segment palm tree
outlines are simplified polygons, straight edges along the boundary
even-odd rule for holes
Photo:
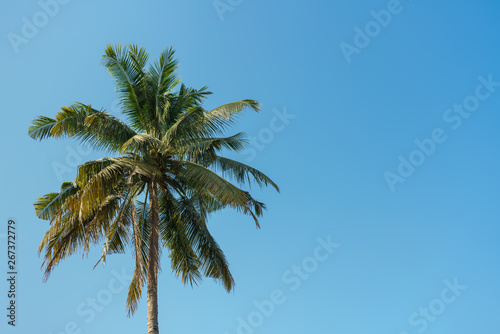
[[[172,48],[164,50],[154,64],[147,66],[149,56],[145,49],[132,45],[125,48],[108,45],[101,61],[114,79],[120,96],[121,110],[127,121],[122,121],[106,112],[82,103],[65,106],[53,118],[40,116],[33,120],[28,134],[34,139],[39,140],[47,138],[75,138],[113,156],[87,162],[78,167],[77,176],[72,182],[63,182],[59,192],[46,194],[34,202],[37,216],[51,223],[39,247],[39,254],[44,253],[43,269],[45,281],[60,261],[80,250],[84,255],[88,253],[91,245],[102,244],[102,255],[98,262],[105,262],[108,254],[123,253],[128,245],[134,249],[135,266],[127,298],[127,311],[130,316],[136,311],[143,288],[147,283],[148,334],[158,333],[158,309],[157,278],[160,267],[161,248],[168,249],[173,272],[186,284],[196,285],[204,277],[210,277],[220,281],[229,293],[235,285],[224,254],[208,230],[206,222],[209,213],[229,207],[253,217],[257,226],[265,206],[241,187],[253,181],[262,186],[272,185],[279,192],[278,186],[267,176],[254,168],[219,155],[222,150],[239,151],[247,144],[242,133],[226,137],[224,131],[234,123],[234,118],[246,108],[258,111],[260,106],[255,100],[244,100],[228,103],[209,111],[203,109],[202,102],[210,94],[205,87],[196,90],[181,84],[176,74],[177,65]]]

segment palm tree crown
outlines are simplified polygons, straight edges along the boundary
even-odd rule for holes
[[[190,88],[181,83],[176,74],[177,65],[172,48],[164,50],[157,61],[148,66],[148,52],[132,44],[126,48],[108,45],[101,61],[115,81],[120,97],[121,112],[126,117],[123,121],[102,110],[97,110],[86,104],[78,103],[63,107],[53,118],[40,116],[33,120],[28,134],[34,139],[57,138],[75,138],[113,156],[87,162],[79,166],[76,178],[61,185],[60,192],[45,194],[34,203],[37,216],[42,219],[49,220],[51,225],[39,246],[39,252],[44,254],[43,266],[46,280],[54,267],[62,260],[78,251],[88,254],[91,245],[103,244],[101,260],[105,263],[107,254],[124,252],[128,245],[134,250],[135,267],[127,298],[127,309],[130,315],[135,312],[145,284],[147,284],[148,316],[148,333],[158,333],[157,285],[161,248],[168,249],[173,273],[181,277],[183,283],[197,284],[203,276],[219,280],[228,292],[234,287],[234,280],[229,270],[226,258],[207,228],[206,221],[209,213],[228,207],[253,217],[256,225],[266,206],[240,187],[254,180],[260,187],[270,185],[279,191],[278,186],[267,176],[254,168],[219,155],[222,150],[239,151],[247,144],[242,132],[228,137],[223,134],[234,122],[234,118],[246,108],[258,111],[260,106],[255,100],[244,100],[228,103],[209,111],[202,107],[203,100],[210,94],[205,87],[198,89]]]

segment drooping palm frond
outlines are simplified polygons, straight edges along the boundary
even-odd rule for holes
[[[224,254],[217,243],[208,230],[205,221],[200,213],[196,208],[196,199],[183,198],[178,203],[177,211],[178,213],[178,220],[185,228],[187,237],[193,245],[193,249],[201,263],[200,270],[205,276],[213,278],[221,282],[228,292],[232,290],[234,286],[234,278],[230,272],[228,263]]]
[[[278,186],[266,175],[260,171],[254,168],[247,165],[234,160],[219,156],[216,158],[211,166],[213,167],[215,171],[221,171],[223,176],[236,179],[239,184],[247,184],[251,185],[253,181],[257,183],[260,187],[262,187],[270,185],[275,188],[278,192],[280,191]]]
[[[78,185],[74,182],[64,182],[61,187],[61,191],[58,193],[50,193],[43,196],[34,202],[35,209],[37,216],[41,219],[48,220],[52,220],[55,214],[60,210],[62,206],[65,202],[68,197],[74,195],[79,189]]]
[[[172,262],[172,270],[177,276],[181,276],[181,281],[185,284],[189,283],[191,286],[196,285],[201,281],[202,276],[199,270],[201,263],[193,249],[192,241],[188,238],[185,224],[182,220],[181,214],[178,210],[178,200],[166,190],[160,191],[159,202],[160,212],[163,212],[160,216],[160,236],[164,247],[170,249],[169,256]]]
[[[135,264],[132,279],[128,290],[127,301],[127,312],[129,316],[134,314],[137,309],[138,303],[141,296],[143,288],[146,282],[147,276],[147,268],[149,260],[148,257],[148,245],[147,241],[149,234],[145,220],[141,221],[135,205],[131,206],[129,219],[131,220],[132,224]]]
[[[116,152],[121,148],[124,143],[136,134],[132,129],[118,119],[110,115],[105,112],[94,109],[89,105],[81,103],[76,103],[70,106],[65,106],[61,107],[61,111],[56,114],[55,119],[43,116],[40,116],[32,122],[32,125],[29,130],[29,134],[33,139],[41,140],[49,137],[58,138],[78,138],[83,144],[88,144],[95,149]]]
[[[78,208],[79,219],[84,219],[92,215],[95,211],[109,196],[122,189],[124,185],[124,178],[130,171],[121,164],[116,162],[119,158],[105,160],[107,165],[100,170],[94,173],[88,173],[88,170],[97,165],[102,166],[104,161],[98,161],[95,163],[88,163],[82,166],[78,170],[77,181],[81,189],[81,196],[74,202],[69,204],[74,211]],[[123,195],[120,191],[119,195]]]
[[[57,138],[63,138],[76,137],[85,139],[86,134],[85,127],[85,121],[86,117],[99,112],[98,110],[94,109],[89,105],[86,105],[82,103],[76,103],[68,107],[68,106],[61,107],[61,111],[56,114],[55,117],[57,121],[51,131],[52,137]]]
[[[222,150],[235,151],[240,151],[247,145],[247,141],[241,132],[229,137],[225,137],[213,138],[212,137],[180,140],[176,142],[174,154],[177,153],[181,159],[198,162],[198,160],[205,161],[210,157],[210,161],[215,160],[217,156],[216,154]]]
[[[221,208],[229,207],[243,213],[251,216],[254,220],[257,227],[260,227],[258,217],[262,216],[265,205],[257,200],[253,199],[249,192],[243,190],[235,186],[211,170],[195,163],[185,161],[175,163],[186,167],[181,169],[177,176],[181,179],[194,191],[205,196],[211,196],[214,200],[218,202]]]
[[[36,140],[41,140],[46,138],[51,137],[51,133],[52,129],[57,122],[55,119],[44,116],[39,116],[30,123],[32,124],[29,128],[28,133],[30,137]]]
[[[91,245],[96,245],[104,236],[107,227],[105,222],[113,219],[119,207],[119,197],[115,196],[110,196],[92,215],[83,220],[79,219],[79,216],[68,210],[64,210],[64,204],[62,205],[57,214],[59,218],[47,231],[38,248],[39,253],[44,252],[44,260],[42,266],[44,269],[44,279],[46,280],[56,265],[80,249],[87,253]]]
[[[81,138],[85,133],[84,122],[86,117],[98,112],[98,111],[89,106],[77,102],[70,106],[66,106],[60,107],[61,111],[56,114],[54,118],[42,116],[37,117],[32,123],[32,125],[29,129],[28,133],[33,139],[40,140],[51,137],[56,138],[63,138],[74,137]]]

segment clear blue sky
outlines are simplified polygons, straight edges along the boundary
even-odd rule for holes
[[[159,291],[160,329],[162,333],[266,334],[271,333],[399,334],[428,333],[492,333],[500,331],[500,272],[498,264],[500,223],[499,130],[500,120],[500,4],[496,1],[346,1],[263,1],[229,0],[213,1],[132,1],[60,0],[57,7],[24,0],[4,3],[0,16],[0,83],[2,98],[1,230],[0,331],[4,333],[146,333],[146,304],[143,298],[135,318],[125,317],[125,288],[117,276],[129,276],[134,265],[130,254],[109,257],[107,266],[91,270],[100,253],[99,247],[83,260],[77,255],[61,264],[44,284],[36,249],[48,225],[36,218],[32,204],[40,195],[57,190],[61,179],[71,180],[76,172],[75,163],[102,156],[98,153],[88,153],[71,140],[35,142],[26,135],[30,121],[38,115],[54,116],[60,106],[79,101],[117,113],[114,85],[99,60],[107,43],[136,43],[147,48],[154,60],[162,49],[171,45],[177,50],[182,80],[193,88],[208,85],[213,92],[206,108],[247,97],[262,102],[262,113],[242,116],[235,130],[256,138],[251,149],[237,157],[266,172],[282,187],[282,194],[255,189],[256,196],[269,205],[258,231],[248,217],[226,211],[211,218],[210,227],[228,257],[237,285],[234,294],[226,294],[222,287],[207,279],[197,288],[184,287],[171,273],[165,251]],[[17,328],[6,325],[6,226],[8,217],[15,218],[18,228],[18,275]]]

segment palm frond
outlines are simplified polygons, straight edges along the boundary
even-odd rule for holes
[[[80,188],[74,183],[65,182],[61,187],[61,191],[58,193],[50,193],[43,196],[34,202],[35,209],[37,216],[41,219],[48,220],[52,220],[54,216],[61,208],[64,203],[68,197],[74,195]]]
[[[159,202],[160,212],[160,234],[163,246],[169,248],[170,252],[169,256],[172,262],[172,270],[177,276],[181,276],[182,283],[193,286],[198,284],[201,280],[201,274],[199,270],[201,263],[193,249],[193,245],[191,241],[188,237],[185,225],[181,218],[180,213],[176,211],[178,204],[177,200],[167,190],[163,190],[160,194]]]
[[[208,87],[203,87],[200,89],[196,89],[188,87],[183,84],[181,84],[179,91],[175,95],[171,95],[169,98],[170,103],[168,111],[168,117],[166,121],[167,127],[168,129],[180,119],[185,112],[190,110],[194,108],[200,107],[202,102],[206,97],[212,93],[208,91]]]
[[[143,105],[146,99],[146,95],[143,89],[144,85],[144,73],[142,68],[140,68],[140,64],[145,63],[142,59],[135,59],[131,57],[128,48],[123,49],[120,45],[112,45],[108,44],[102,59],[103,64],[114,79],[118,91],[120,95],[122,111],[127,117],[131,123],[133,129],[137,131],[145,130],[149,127],[143,114]],[[143,59],[147,54],[142,54]]]
[[[135,266],[133,276],[128,290],[127,301],[127,312],[129,316],[134,314],[136,311],[138,306],[138,302],[142,294],[142,291],[147,279],[148,247],[146,236],[149,232],[144,230],[144,224],[141,225],[135,205],[131,205],[130,218],[132,222],[133,230],[134,247],[135,257]]]
[[[52,129],[57,122],[55,119],[44,116],[39,116],[30,123],[32,124],[29,128],[28,133],[30,137],[36,140],[41,140],[46,138],[51,137],[51,133]]]
[[[146,133],[139,133],[132,137],[126,142],[122,145],[121,150],[123,152],[140,154],[144,155],[148,155],[151,149],[155,152],[159,152],[166,151],[166,147],[164,143],[156,138]]]
[[[171,103],[168,95],[172,90],[180,81],[177,77],[176,72],[178,64],[177,60],[174,57],[175,52],[171,47],[162,51],[157,62],[151,65],[148,71],[150,89],[154,92],[155,104],[153,109],[157,127],[157,133],[163,133],[166,129],[167,125],[168,113]]]
[[[210,138],[212,137],[204,138],[199,138],[193,139],[189,138],[182,140],[176,142],[175,153],[181,157],[191,161],[206,156],[207,154],[214,159],[216,157],[215,153],[224,149],[231,151],[239,151],[245,147],[248,143],[243,133],[238,133],[229,137]]]
[[[234,117],[240,114],[247,108],[249,108],[257,112],[260,110],[260,105],[257,101],[246,99],[248,100],[243,100],[231,102],[220,106],[209,111],[205,113],[204,118],[204,122],[206,127],[210,128],[215,133],[222,133],[228,127],[234,125]]]
[[[105,112],[98,112],[86,117],[84,122],[86,129],[86,133],[84,140],[91,143],[94,148],[107,150],[113,152],[118,152],[126,141],[127,142],[131,138],[136,135],[136,132],[123,122],[117,118]]]
[[[280,191],[278,186],[268,176],[256,169],[247,165],[234,160],[219,156],[215,160],[212,166],[213,166],[215,171],[221,171],[223,176],[225,176],[236,179],[239,184],[251,184],[252,181],[254,181],[261,187],[270,185],[275,188],[278,192]]]
[[[198,212],[192,199],[183,198],[179,202],[178,213],[179,211],[179,218],[186,230],[188,239],[193,243],[194,249],[201,262],[200,268],[204,275],[220,281],[228,292],[234,288],[234,279],[229,269],[229,265],[225,256],[218,244],[210,233],[203,219]]]

